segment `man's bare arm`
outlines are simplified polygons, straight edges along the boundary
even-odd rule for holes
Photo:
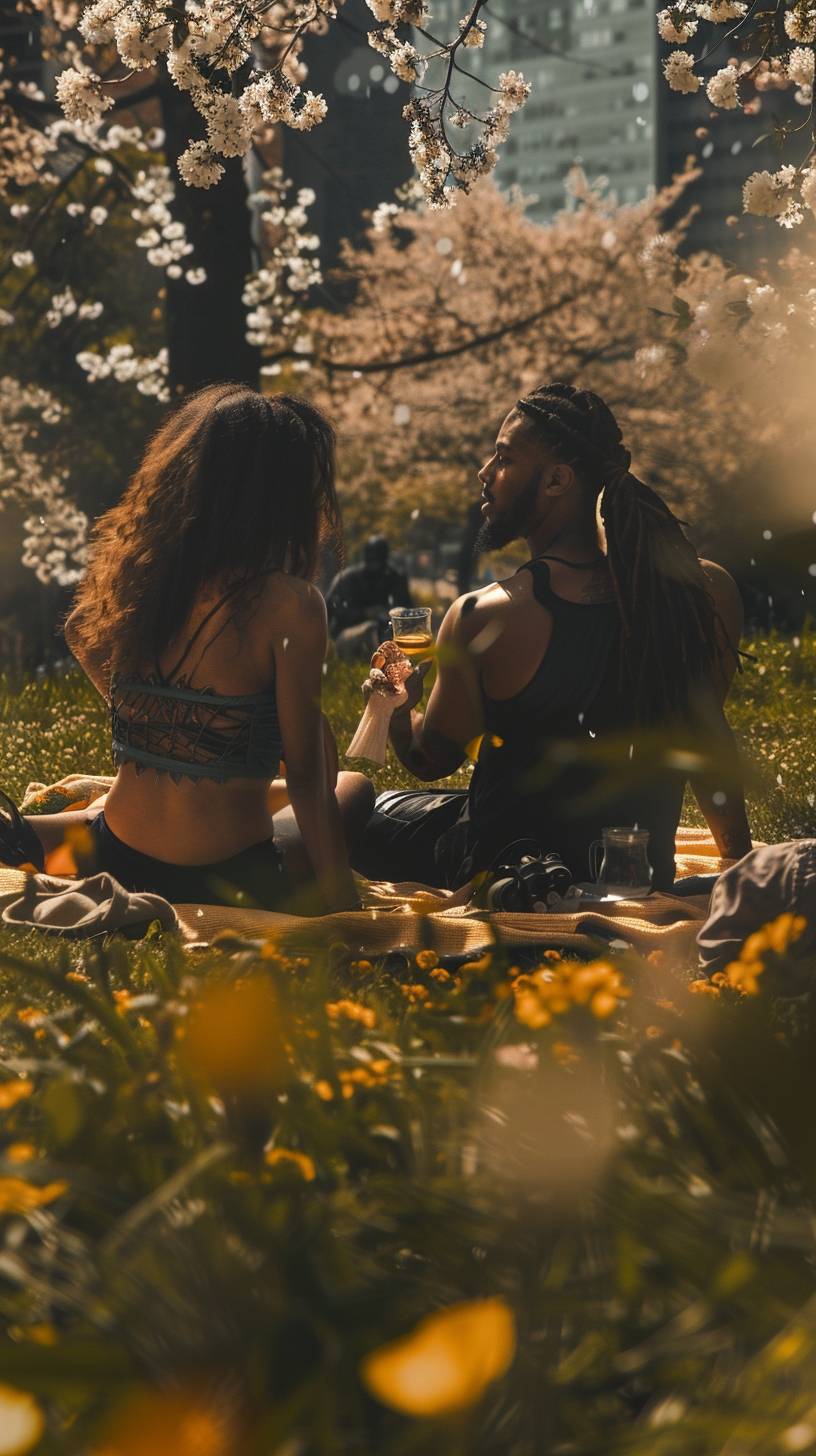
[[[452,604],[445,617],[437,638],[437,674],[424,715],[415,709],[422,692],[422,682],[409,678],[405,684],[409,700],[392,716],[390,731],[391,741],[400,761],[417,779],[431,781],[451,775],[466,758],[466,748],[482,731],[481,695],[476,667],[468,648],[471,632],[462,602],[473,602],[473,594]]]
[[[730,575],[714,563],[702,562],[718,617],[720,655],[718,668],[712,683],[713,692],[705,713],[706,742],[710,745],[709,766],[692,777],[692,788],[721,856],[737,860],[751,851],[752,843],[744,796],[742,767],[735,739],[724,713],[724,703],[738,663],[738,651],[743,625],[743,608],[737,587]]]

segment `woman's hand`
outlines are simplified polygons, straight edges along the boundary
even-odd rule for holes
[[[403,686],[404,698],[397,708],[395,713],[404,714],[409,713],[417,707],[422,698],[424,691],[425,678],[431,665],[432,660],[428,659],[415,667],[409,677],[405,679]]]
[[[362,685],[362,694],[366,706],[373,692],[379,692],[398,698],[396,712],[409,711],[416,707],[423,695],[425,675],[431,664],[430,659],[418,665],[404,681],[400,688],[394,688],[380,669],[372,668],[368,677]]]

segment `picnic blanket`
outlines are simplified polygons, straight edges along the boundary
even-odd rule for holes
[[[317,917],[302,917],[260,910],[206,905],[175,905],[181,935],[187,943],[208,943],[224,931],[245,939],[312,939],[316,936],[345,944],[355,953],[380,954],[391,950],[433,948],[440,956],[468,954],[492,944],[518,945],[549,944],[586,953],[597,949],[599,941],[624,940],[644,952],[660,949],[671,959],[695,959],[695,938],[707,913],[709,897],[655,893],[646,900],[618,902],[564,913],[530,914],[478,911],[469,906],[470,886],[451,893],[416,884],[359,881],[364,909]],[[677,878],[703,873],[719,873],[731,863],[719,858],[711,836],[698,829],[680,828],[677,838]],[[81,784],[89,802],[105,791],[109,781],[76,775],[56,786],[31,786],[39,797],[38,812],[54,812],[58,791]],[[24,878],[21,872],[0,868],[0,907],[20,896]],[[22,806],[35,813],[28,791]],[[79,807],[76,796],[59,807]]]

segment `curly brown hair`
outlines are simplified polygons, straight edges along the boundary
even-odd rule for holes
[[[241,383],[211,384],[184,399],[161,423],[120,501],[97,520],[93,532],[88,570],[77,591],[70,622],[72,641],[113,673],[135,669],[158,656],[183,627],[200,592],[206,587],[234,591],[238,614],[251,602],[265,572],[277,569],[308,580],[314,576],[321,542],[330,537],[340,538],[340,516],[335,487],[335,433],[329,421],[309,402],[287,394],[266,396]]]

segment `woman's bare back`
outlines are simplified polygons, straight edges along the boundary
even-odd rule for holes
[[[260,778],[234,777],[223,783],[210,780],[175,779],[149,768],[140,774],[131,762],[121,766],[105,805],[105,817],[113,833],[139,852],[173,863],[202,864],[224,859],[272,835],[272,814],[279,805],[269,795],[269,781]],[[139,676],[149,680],[159,670],[168,683],[225,696],[257,695],[275,690],[276,662],[297,630],[298,617],[314,590],[304,581],[276,572],[264,578],[248,610],[237,613],[234,596],[218,606],[223,590],[213,589],[199,596],[182,630],[164,647],[156,664],[141,663]],[[211,730],[227,729],[229,725],[206,709]],[[191,651],[184,653],[193,638]]]

